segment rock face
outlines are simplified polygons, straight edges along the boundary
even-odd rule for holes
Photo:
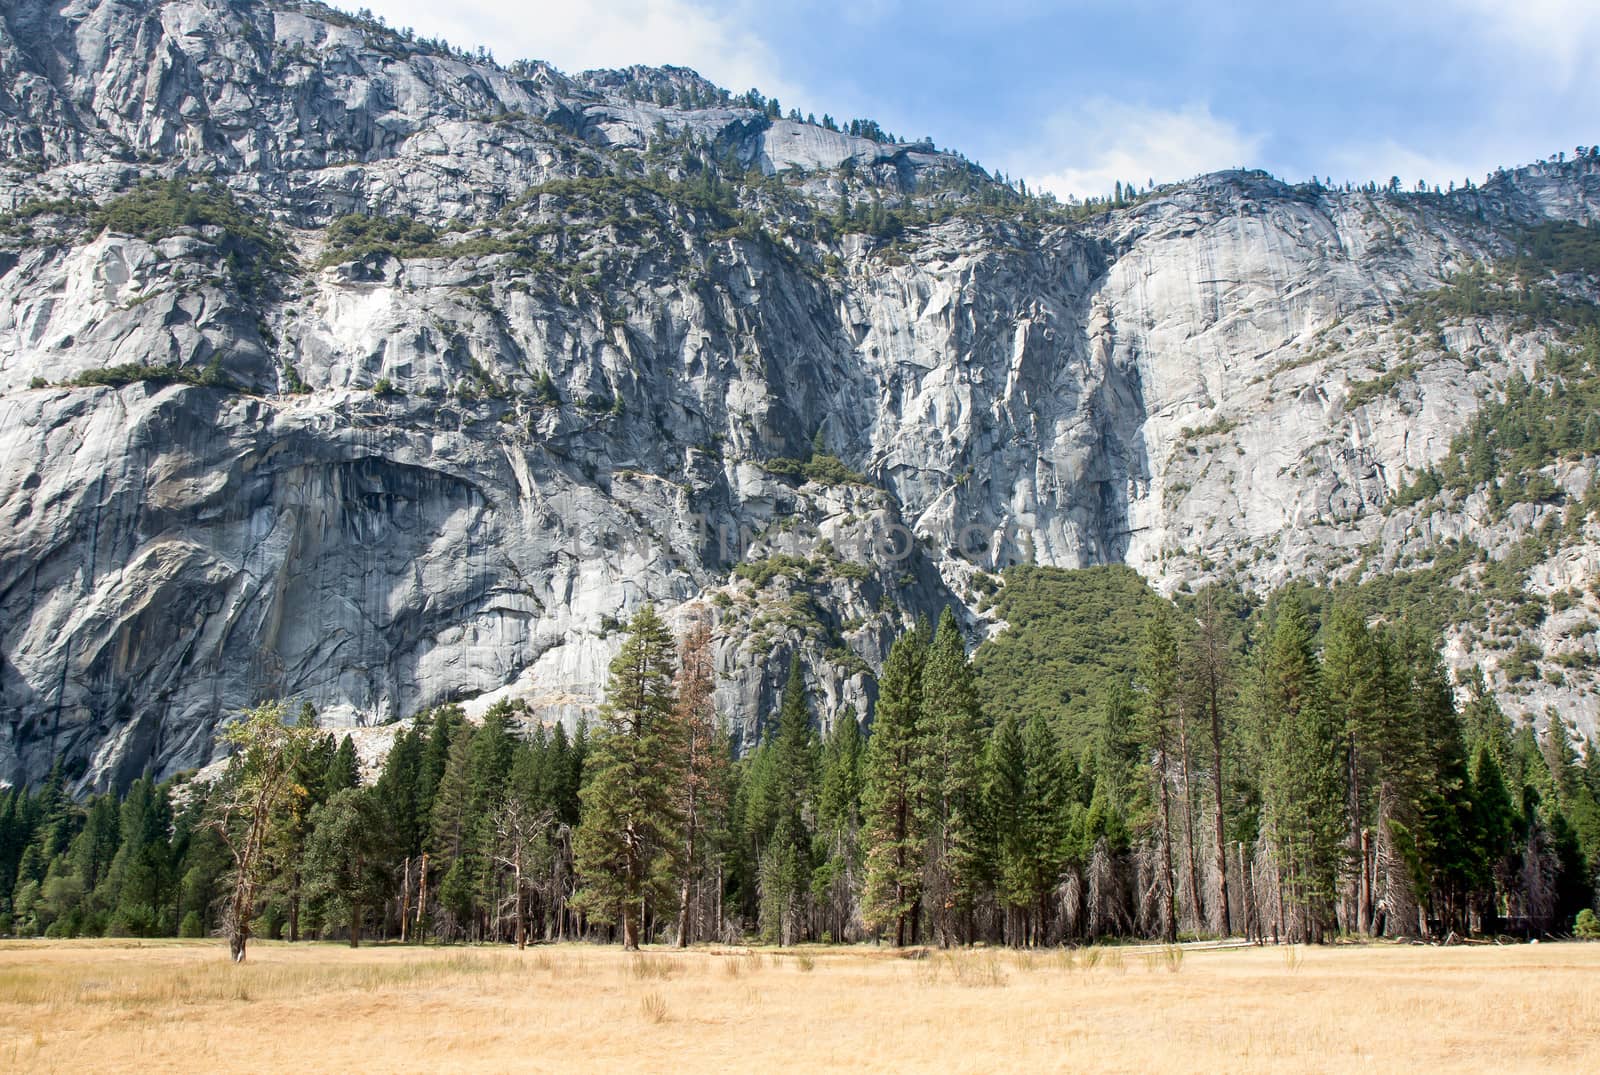
[[[331,723],[380,723],[449,699],[523,698],[546,718],[573,720],[595,704],[620,621],[643,601],[717,620],[722,705],[747,737],[758,733],[792,658],[804,660],[824,714],[871,707],[873,670],[908,619],[954,602],[981,628],[975,573],[1026,561],[1071,566],[1125,560],[1168,590],[1229,571],[1257,586],[1338,571],[1362,553],[1396,556],[1423,531],[1475,535],[1493,551],[1516,537],[1475,522],[1469,506],[1426,517],[1380,510],[1407,474],[1435,460],[1492,386],[1541,357],[1550,335],[1491,320],[1466,321],[1402,360],[1396,306],[1462,268],[1505,252],[1509,228],[1549,218],[1587,222],[1600,204],[1600,169],[1592,162],[1535,165],[1447,197],[1290,187],[1253,172],[1209,176],[1079,220],[1026,203],[957,156],[770,117],[678,68],[564,75],[540,63],[501,68],[307,3],[3,0],[0,10],[0,398],[0,778],[31,779],[64,752],[95,787],[209,762],[216,723],[268,696],[311,700]],[[141,180],[211,177],[213,195],[282,240],[281,256],[240,254],[228,227],[197,217],[127,228],[104,207],[152,196]],[[1560,551],[1528,583],[1553,591],[1594,570],[1598,546]],[[1591,687],[1571,678],[1535,699],[1593,723]],[[402,238],[351,240],[352,213],[424,229]],[[899,234],[871,218],[886,206],[919,212]],[[1459,635],[1450,656],[1464,666],[1485,656]],[[1361,388],[1390,370],[1392,392]]]

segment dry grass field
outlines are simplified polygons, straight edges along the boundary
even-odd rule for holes
[[[1434,948],[1389,946],[1230,950],[1097,949],[1032,953],[973,951],[909,959],[889,950],[849,949],[652,951],[632,957],[612,947],[428,948],[252,945],[249,964],[235,969],[218,942],[0,942],[0,1071],[341,1071],[1000,1071],[1453,1072],[1600,1072],[1600,945]]]

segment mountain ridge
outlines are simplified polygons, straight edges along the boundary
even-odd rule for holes
[[[1219,173],[1098,208],[1050,205],[922,142],[887,144],[729,103],[686,109],[626,97],[626,89],[710,94],[691,72],[561,74],[546,64],[491,66],[306,3],[38,3],[0,5],[0,140],[11,152],[0,172],[0,505],[11,531],[0,543],[0,769],[25,780],[64,752],[95,787],[208,762],[218,721],[267,695],[310,700],[333,722],[386,721],[452,698],[520,697],[551,720],[592,708],[613,643],[605,626],[644,599],[718,620],[719,698],[748,742],[775,701],[789,653],[802,656],[823,712],[871,710],[874,669],[905,620],[955,601],[975,634],[994,629],[979,608],[979,575],[1013,564],[1129,563],[1166,591],[1228,575],[1254,586],[1355,576],[1456,536],[1501,554],[1585,495],[1590,460],[1550,468],[1565,501],[1493,511],[1393,501],[1515,372],[1531,376],[1571,329],[1494,314],[1445,319],[1434,336],[1406,325],[1406,311],[1465,271],[1512,257],[1522,230],[1549,220],[1586,226],[1600,197],[1600,162],[1540,162],[1443,195],[1289,185],[1256,172]],[[1600,570],[1600,544],[1586,521],[1527,572],[1535,588],[1583,589]],[[1498,683],[1515,712],[1556,705],[1591,729],[1599,706],[1582,668],[1574,685]],[[1500,666],[1478,631],[1446,636],[1452,664]],[[902,527],[913,536],[903,557],[842,556]],[[1572,302],[1594,301],[1582,272],[1549,284]],[[1544,649],[1593,653],[1594,638],[1537,637]],[[1600,608],[1586,591],[1548,630]]]

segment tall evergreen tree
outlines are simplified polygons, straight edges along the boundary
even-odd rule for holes
[[[922,677],[922,717],[925,735],[922,782],[925,789],[923,825],[928,836],[927,887],[937,936],[944,946],[972,939],[972,914],[984,885],[984,874],[981,760],[985,743],[982,722],[963,639],[952,609],[945,607],[928,652]]]
[[[815,742],[801,664],[797,655],[792,661],[781,700],[776,736],[771,746],[763,789],[764,837],[759,867],[761,919],[764,933],[783,944],[792,943],[802,918],[812,870],[811,856],[816,760]]]
[[[847,707],[837,713],[823,747],[818,788],[816,846],[815,858],[820,864],[813,875],[812,895],[824,915],[825,927],[835,941],[844,941],[853,929],[861,867],[859,841],[865,746],[853,707]]]
[[[724,825],[728,788],[728,743],[714,702],[715,678],[710,623],[697,619],[682,639],[676,687],[677,748],[681,756],[682,780],[678,788],[678,808],[683,824],[683,846],[679,886],[677,943],[683,948],[696,939],[707,913],[707,902],[715,924],[718,901],[711,898],[720,893],[708,892],[709,864],[715,849],[713,841]]]
[[[346,788],[339,790],[313,812],[313,829],[306,848],[304,865],[307,897],[323,906],[325,921],[344,920],[351,948],[360,945],[366,911],[380,905],[387,894],[388,874],[384,859],[383,820],[376,808],[378,802],[369,790]]]
[[[919,802],[924,742],[921,681],[928,643],[921,629],[902,634],[892,645],[883,668],[866,757],[864,778],[862,844],[864,859],[863,919],[870,930],[889,933],[898,947],[917,940],[925,838],[921,830]]]
[[[574,839],[576,866],[582,886],[572,901],[599,923],[620,922],[624,948],[637,951],[646,906],[669,879],[681,840],[681,819],[676,801],[683,774],[673,731],[675,646],[672,636],[652,607],[646,604],[632,619],[624,645],[612,663],[600,731],[595,737],[587,764],[591,774],[581,793],[583,815]]]
[[[351,734],[347,733],[339,743],[338,747],[328,766],[324,787],[330,796],[339,791],[359,786],[360,780],[359,763]]]
[[[1033,865],[1034,851],[1030,812],[1027,762],[1022,731],[1014,715],[1006,714],[992,732],[985,758],[985,784],[986,809],[994,840],[992,852],[996,892],[1005,914],[1005,938],[1015,944],[1020,931],[1019,921],[1032,907],[1035,901]]]
[[[1225,936],[1232,932],[1229,877],[1224,758],[1225,752],[1225,723],[1232,692],[1232,632],[1221,585],[1213,584],[1203,588],[1195,599],[1196,629],[1189,650],[1187,665],[1191,687],[1197,701],[1196,710],[1201,713],[1209,752],[1216,890],[1213,917],[1216,928]]]
[[[1479,870],[1475,895],[1481,927],[1487,932],[1495,932],[1503,909],[1497,893],[1511,890],[1516,869],[1513,857],[1519,820],[1491,743],[1485,739],[1479,743],[1474,760],[1472,775]]]
[[[1267,650],[1261,683],[1260,717],[1269,729],[1270,752],[1264,780],[1264,816],[1277,867],[1280,905],[1286,914],[1280,925],[1290,939],[1319,943],[1333,923],[1333,903],[1345,836],[1345,804],[1339,731],[1322,697],[1319,662],[1313,649],[1311,626],[1298,600],[1292,597],[1281,605]]]
[[[1381,653],[1363,617],[1350,604],[1338,604],[1329,616],[1323,658],[1323,688],[1330,715],[1341,734],[1346,787],[1347,867],[1342,893],[1342,910],[1351,928],[1364,933],[1371,932],[1374,906],[1374,847],[1372,837],[1373,816],[1378,799],[1377,774],[1383,755],[1382,721],[1385,715],[1385,671]]]
[[[386,827],[390,835],[391,854],[400,857],[421,856],[427,819],[419,819],[417,809],[423,752],[425,745],[420,725],[414,725],[397,734],[374,786],[374,796],[378,810],[386,820]]]
[[[168,836],[172,820],[171,804],[165,789],[157,786],[148,775],[133,783],[123,802],[119,827],[121,842],[109,872],[109,883],[117,894],[110,930],[119,935],[148,936],[173,932],[177,924],[169,897],[174,881]]]
[[[1172,615],[1165,606],[1150,620],[1135,682],[1140,694],[1143,760],[1147,768],[1153,804],[1153,836],[1157,850],[1159,913],[1163,937],[1169,944],[1177,940],[1177,906],[1173,848],[1170,764],[1176,731],[1179,696],[1179,659]]]

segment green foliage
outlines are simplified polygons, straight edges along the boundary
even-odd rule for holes
[[[1048,943],[1208,929],[1219,898],[1246,908],[1230,928],[1292,940],[1322,940],[1335,928],[1403,935],[1497,929],[1499,910],[1514,907],[1533,933],[1560,932],[1595,898],[1590,864],[1600,860],[1600,758],[1578,750],[1560,717],[1514,727],[1477,679],[1460,708],[1432,637],[1391,619],[1375,628],[1360,593],[1285,587],[1254,612],[1246,598],[1213,587],[1171,606],[1119,571],[1021,571],[1007,575],[1009,626],[973,662],[1014,632],[1031,639],[1033,677],[1071,676],[1087,706],[1074,726],[1065,706],[993,712],[971,670],[953,611],[895,638],[880,679],[869,739],[846,708],[819,747],[812,727],[826,719],[792,656],[780,702],[758,743],[732,765],[711,702],[709,666],[678,669],[673,637],[653,611],[640,611],[613,666],[599,736],[544,727],[511,702],[491,705],[477,726],[446,704],[399,730],[375,784],[361,788],[352,739],[321,733],[309,705],[291,725],[282,706],[264,706],[228,736],[243,748],[223,779],[173,797],[170,786],[140,779],[123,794],[73,802],[60,765],[38,789],[0,789],[0,921],[22,935],[193,935],[237,930],[230,893],[264,935],[395,934],[402,908],[412,939],[506,940],[525,922],[535,937],[598,936],[616,922],[626,943],[643,943],[691,920],[690,940],[730,929],[784,944],[873,933],[896,943]],[[1201,883],[1213,830],[1246,864],[1250,893]],[[1366,875],[1386,902],[1363,910],[1357,880]],[[255,869],[229,872],[248,845],[261,847]],[[688,708],[701,713],[698,747],[688,746]],[[1208,749],[1211,705],[1217,706],[1215,760]],[[238,876],[261,882],[240,895]]]
[[[832,912],[835,935],[844,936],[845,920],[854,905],[860,862],[858,835],[861,824],[861,803],[865,746],[854,709],[848,708],[835,715],[834,723],[822,750],[818,783],[815,859],[820,863],[811,881],[814,899]]]
[[[1415,331],[1437,337],[1439,322],[1448,319],[1499,316],[1513,318],[1523,327],[1552,324],[1592,329],[1600,324],[1600,308],[1587,299],[1573,297],[1555,284],[1555,277],[1574,274],[1593,278],[1600,274],[1600,230],[1564,221],[1550,222],[1526,229],[1516,236],[1516,253],[1488,270],[1477,265],[1453,276],[1444,286],[1415,300],[1406,311],[1406,323]]]
[[[786,477],[795,477],[827,486],[846,485],[871,485],[869,479],[864,475],[850,468],[835,456],[825,453],[815,453],[805,461],[784,457],[776,457],[762,461],[761,466],[770,473]]]
[[[326,803],[317,807],[311,815],[312,835],[306,846],[303,862],[307,898],[319,905],[327,921],[339,921],[347,926],[349,943],[354,947],[361,938],[365,911],[381,904],[388,893],[388,872],[383,840],[384,824],[371,791],[349,786],[334,791]]]
[[[237,386],[221,371],[219,358],[200,370],[168,364],[155,366],[139,364],[127,364],[86,370],[74,377],[70,383],[77,387],[121,387],[129,384],[142,383],[158,386],[177,384],[235,390]]]
[[[985,821],[982,798],[982,753],[988,736],[973,681],[964,641],[952,610],[948,606],[942,613],[923,668],[921,710],[925,741],[922,748],[922,825],[930,840],[927,879],[936,920],[933,924],[944,944],[959,943],[973,939],[972,917],[981,895],[985,869]]]
[[[1567,221],[1550,221],[1526,229],[1517,239],[1518,250],[1511,264],[1518,270],[1529,273],[1548,272],[1559,274],[1579,274],[1592,277],[1600,276],[1600,229]]]
[[[1323,692],[1320,663],[1313,649],[1311,627],[1299,602],[1291,600],[1281,609],[1265,652],[1255,702],[1268,746],[1267,768],[1262,778],[1264,829],[1274,846],[1284,884],[1298,912],[1292,935],[1304,942],[1318,943],[1334,925],[1332,910],[1345,830],[1343,780],[1338,761],[1340,735]]]
[[[1346,598],[1368,617],[1381,615],[1406,622],[1427,636],[1437,637],[1448,625],[1482,623],[1491,611],[1516,607],[1527,601],[1523,584],[1531,567],[1546,555],[1547,535],[1536,533],[1525,538],[1499,559],[1491,559],[1483,548],[1470,543],[1449,544],[1433,552],[1431,559],[1416,569],[1378,573],[1342,590]]]
[[[137,237],[152,242],[189,232],[210,237],[214,228],[220,235],[215,240],[237,283],[248,294],[264,286],[269,274],[287,268],[287,245],[273,226],[248,212],[222,183],[179,178],[170,180],[144,180],[131,191],[108,202],[89,217],[94,228]]]
[[[812,820],[816,815],[816,777],[819,760],[800,661],[794,659],[782,695],[775,733],[750,760],[744,823],[745,836],[757,850],[758,916],[763,936],[782,945],[792,943],[803,912],[802,897],[808,890],[814,863],[812,857]]]
[[[733,573],[735,577],[752,582],[757,589],[764,588],[776,578],[786,578],[799,582],[810,581],[818,572],[817,564],[806,558],[784,553],[778,553],[761,560],[745,561],[735,565]]]
[[[621,923],[624,946],[637,947],[646,896],[656,891],[663,900],[681,823],[673,791],[679,762],[672,740],[674,648],[673,637],[649,604],[630,621],[628,638],[612,663],[601,729],[593,744],[590,762],[592,776],[581,792],[583,816],[574,838],[575,863],[583,885],[572,901],[597,921]]]
[[[1416,362],[1402,362],[1389,369],[1377,378],[1352,383],[1349,387],[1344,404],[1345,410],[1354,410],[1372,401],[1390,396],[1396,387],[1415,376],[1420,367]]]
[[[1584,458],[1600,453],[1600,329],[1584,333],[1572,348],[1550,350],[1530,381],[1516,372],[1507,380],[1500,398],[1486,403],[1451,441],[1450,449],[1430,479],[1440,487],[1464,493],[1487,484],[1493,506],[1502,510],[1514,503],[1559,501],[1561,495],[1539,471],[1558,460]]]
[[[11,211],[0,214],[0,236],[12,236],[25,239],[33,236],[38,222],[50,218],[58,218],[67,224],[85,220],[95,209],[93,203],[80,199],[31,199],[23,202]]]
[[[1119,565],[1074,570],[1022,566],[1006,569],[994,612],[1008,626],[974,654],[977,692],[983,711],[995,722],[1008,715],[1023,723],[1040,717],[1059,729],[1065,747],[1075,751],[1096,741],[1100,701],[1110,683],[1130,683],[1147,622],[1162,601],[1132,569]]]
[[[326,250],[322,259],[325,264],[351,260],[374,254],[394,255],[398,257],[417,256],[416,251],[432,247],[439,239],[439,231],[424,222],[405,216],[373,216],[362,214],[348,214],[332,221],[323,233]]]
[[[1186,427],[1180,430],[1179,438],[1186,441],[1203,439],[1208,437],[1225,435],[1236,429],[1239,424],[1237,420],[1226,417],[1219,417],[1213,421],[1197,427]]]
[[[865,874],[860,910],[869,929],[890,935],[898,946],[914,941],[914,915],[921,900],[922,868],[926,852],[918,808],[927,774],[922,761],[925,730],[922,711],[922,677],[928,642],[920,629],[902,636],[893,643],[884,665],[872,731],[865,759],[862,812],[862,850]]]

